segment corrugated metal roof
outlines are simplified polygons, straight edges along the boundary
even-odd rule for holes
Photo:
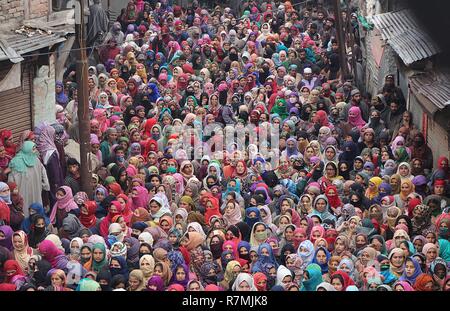
[[[445,107],[450,106],[450,72],[439,72],[434,71],[425,73],[417,74],[411,77],[410,78],[410,86],[413,92],[421,95],[426,98],[436,106],[440,110],[444,109]]]
[[[419,23],[410,9],[405,9],[399,11],[380,14],[373,17],[373,22],[376,28],[380,30],[382,39],[386,41],[396,52],[406,65],[409,65],[415,62],[435,55],[442,51]]]
[[[62,42],[66,41],[66,38],[62,37],[58,34],[38,34],[31,37],[24,36],[24,35],[19,34],[4,39],[2,40],[8,49],[13,49],[17,54],[22,55],[46,47]],[[7,53],[0,47],[0,61],[7,60],[9,59],[14,62],[14,59],[11,60],[9,53]]]

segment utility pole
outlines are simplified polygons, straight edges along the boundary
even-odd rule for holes
[[[355,49],[355,36],[354,36],[352,24],[351,19],[351,6],[350,1],[347,0],[347,21],[346,30],[348,35],[349,45],[352,51],[351,62],[352,73],[354,77],[354,81],[356,82],[358,81],[357,72],[357,63]]]
[[[335,19],[336,23],[336,28],[337,38],[339,46],[339,59],[341,70],[341,81],[343,81],[344,77],[344,76],[348,74],[348,67],[346,54],[346,50],[345,37],[343,29],[342,17],[340,5],[340,0],[334,0],[333,2]]]
[[[86,53],[85,24],[84,20],[85,0],[77,0],[75,8],[75,25],[76,39],[78,43],[77,59],[76,64],[76,73],[78,88],[77,92],[78,100],[78,120],[80,143],[80,155],[81,165],[80,169],[81,179],[81,190],[85,192],[89,198],[92,198],[92,176],[89,169],[88,156],[90,149],[90,129],[89,106],[88,83],[88,62]]]

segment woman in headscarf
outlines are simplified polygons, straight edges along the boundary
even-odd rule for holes
[[[24,272],[28,270],[28,264],[31,257],[34,253],[33,249],[29,246],[28,242],[28,238],[24,231],[19,230],[15,232],[12,237],[12,241],[13,249],[12,254],[14,259],[18,262]]]
[[[56,133],[55,129],[49,125],[44,125],[40,133],[37,137],[36,144],[37,149],[39,152],[42,162],[45,166],[50,186],[50,203],[53,204],[57,201],[55,195],[58,188],[64,184],[63,168],[61,166],[61,161],[60,157],[64,155],[59,154],[58,150],[55,143]]]
[[[227,225],[235,225],[241,221],[242,221],[242,212],[240,207],[237,203],[237,202],[233,200],[229,200],[225,205],[225,207],[223,217],[224,220]]]
[[[23,145],[21,150],[17,154],[11,161],[9,165],[11,172],[8,178],[8,182],[13,182],[17,185],[24,200],[24,206],[27,207],[34,203],[38,203],[42,204],[42,190],[50,191],[50,186],[46,171],[44,167],[38,159],[36,146],[34,142],[30,141],[26,141]],[[24,210],[24,216],[29,218],[29,212],[26,207]]]
[[[395,203],[396,206],[403,210],[407,207],[408,196],[412,193],[414,192],[414,185],[410,179],[403,179],[405,180],[401,180],[401,184],[400,193],[394,195]]]
[[[347,122],[353,127],[355,127],[359,130],[366,125],[366,123],[363,119],[361,115],[361,110],[360,108],[356,106],[353,106],[349,109],[348,114],[348,118]]]
[[[55,88],[56,104],[58,104],[65,108],[69,100],[67,96],[64,91],[64,86],[63,82],[59,81],[56,81]]]
[[[316,264],[312,263],[307,266],[304,273],[304,278],[303,278],[301,291],[316,291],[319,284],[323,282],[323,280],[320,266]]]
[[[74,201],[71,188],[67,186],[63,186],[58,189],[56,196],[57,200],[51,212],[50,217],[50,221],[55,224],[56,228],[62,228],[62,221],[67,217],[68,213],[73,213],[78,210],[78,206]]]
[[[2,129],[1,131],[0,129],[0,145],[2,145],[3,146],[5,150],[7,155],[11,158],[15,156],[16,155],[17,147],[18,147],[13,141],[13,134],[11,130],[6,129]]]
[[[316,215],[319,216],[322,220],[323,221],[327,219],[334,220],[335,222],[336,218],[330,211],[329,213],[329,205],[328,198],[324,195],[320,195],[315,198],[313,206],[313,212],[308,216],[312,216]]]
[[[67,263],[68,265],[68,260],[63,251],[59,250],[55,244],[51,241],[46,239],[40,243],[38,249],[43,258],[50,262],[52,266],[52,268],[67,270],[68,268]]]
[[[413,285],[414,289],[417,291],[433,291],[434,287],[434,282],[432,276],[431,276],[428,274],[422,274],[417,277],[415,282]]]
[[[130,207],[132,211],[134,211],[139,208],[143,207],[147,207],[148,199],[148,191],[145,187],[141,186],[137,186],[133,188],[131,192],[131,200],[132,202]]]
[[[390,271],[395,277],[399,278],[401,277],[403,273],[405,268],[404,263],[405,265],[405,256],[403,250],[400,248],[395,248],[390,251],[388,258],[390,266]]]

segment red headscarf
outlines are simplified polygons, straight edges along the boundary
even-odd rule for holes
[[[414,209],[417,205],[421,204],[421,200],[418,198],[412,198],[408,203],[408,216],[412,218],[412,214]]]
[[[125,202],[125,207],[123,210],[122,208],[120,209],[125,221],[127,225],[130,225],[131,219],[133,215],[133,213],[131,209],[131,202],[128,197],[128,196],[122,193],[117,196],[117,199],[122,198]]]
[[[25,276],[25,275],[19,263],[15,260],[8,260],[4,263],[3,267],[3,271],[5,272],[14,270],[16,271],[15,273],[11,275],[7,275],[5,279],[5,283],[11,283],[12,278],[16,276]]]
[[[321,126],[330,126],[330,125],[326,111],[320,110],[318,112],[317,110],[314,120],[314,122],[318,122]]]
[[[144,127],[142,133],[142,134],[146,136],[143,138],[148,138],[152,137],[152,135],[151,130],[154,125],[157,124],[157,120],[154,118],[149,118],[151,119],[147,119],[144,125]]]
[[[114,182],[108,185],[109,190],[111,190],[114,194],[116,197],[121,194],[123,193],[123,192],[120,185],[116,182]]]
[[[207,194],[208,200],[209,201],[212,203],[212,207],[205,206],[206,210],[205,215],[205,220],[208,225],[210,224],[210,218],[215,215],[216,215],[220,217],[222,216],[220,212],[219,201],[215,196],[214,198],[211,194]]]
[[[10,223],[10,210],[8,206],[4,201],[0,200],[0,220],[3,220],[8,226]]]
[[[96,210],[97,206],[95,201],[87,201],[83,204],[87,210],[87,215],[86,215],[81,212],[79,218],[81,224],[87,228],[91,228],[91,227],[95,226],[97,219],[95,215]]]
[[[12,137],[12,131],[7,129],[2,129],[4,130],[0,130],[0,142],[5,148],[6,153],[11,157],[14,157],[16,153],[17,145],[11,142],[10,142],[7,144],[4,142],[8,139]]]
[[[259,290],[257,291],[266,291],[267,289],[267,277],[264,273],[260,272],[256,272],[253,276],[254,282],[255,287]],[[262,286],[258,285],[259,282],[265,280],[266,280],[266,282],[264,286]]]
[[[354,282],[346,272],[339,270],[332,274],[334,275],[331,276],[339,275],[342,277],[343,281],[343,286],[341,290],[342,291],[346,291],[347,287],[355,284]]]
[[[340,199],[338,193],[337,188],[335,185],[331,185],[327,187],[325,191],[325,194],[331,207],[336,208],[343,205]],[[334,191],[334,195],[329,195],[330,190],[332,190]]]
[[[413,287],[417,291],[433,291],[433,288],[429,289],[425,287],[427,283],[432,282],[433,282],[433,277],[428,274],[422,273],[424,274],[421,274],[417,277]]]
[[[113,205],[117,208],[118,212],[112,213],[109,211],[106,217],[103,218],[100,224],[99,229],[101,236],[102,236],[106,239],[109,233],[109,227],[112,222],[112,218],[117,215],[122,215],[122,213],[120,212],[122,209],[120,202],[116,201],[112,201],[111,206]]]

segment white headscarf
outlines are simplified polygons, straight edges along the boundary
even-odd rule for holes
[[[281,285],[284,289],[283,279],[287,276],[291,276],[292,278],[292,274],[290,270],[286,267],[282,265],[280,265],[277,270],[276,283],[276,285]]]
[[[246,273],[239,273],[235,280],[235,281],[232,286],[232,291],[240,291],[238,287],[243,281],[247,282],[250,287],[250,291],[257,291],[256,287],[255,287],[253,278],[250,274]]]

